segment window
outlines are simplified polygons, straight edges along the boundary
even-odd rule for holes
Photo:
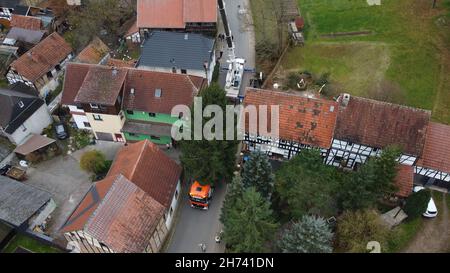
[[[187,70],[185,69],[181,69],[181,73],[183,74],[187,74]]]
[[[22,124],[21,127],[23,132],[24,132],[28,129],[25,127],[25,125]]]
[[[178,199],[178,190],[176,190],[175,193],[175,199]]]
[[[127,133],[131,136],[136,136],[136,134],[134,133]]]
[[[147,114],[151,117],[155,117],[157,115],[154,113],[149,113]]]
[[[81,105],[77,105],[76,108],[82,110],[84,110],[82,106]]]
[[[162,90],[160,88],[156,88],[158,89],[155,89],[155,96],[156,98],[160,98],[161,96]]]
[[[173,208],[171,207],[169,212],[169,216],[171,216],[173,213]]]
[[[177,73],[177,71],[176,67],[173,67],[172,69],[172,73]]]
[[[334,156],[333,162],[334,160],[335,163],[339,163],[340,165],[341,161],[342,163],[343,157],[339,156]]]
[[[98,109],[99,107],[99,105],[97,104],[90,104],[90,107],[93,109]]]
[[[21,101],[20,100],[18,104],[20,108],[23,108],[24,107],[24,103]]]
[[[127,110],[127,112],[126,110],[127,114],[132,115],[135,113],[131,110]]]
[[[93,116],[94,120],[101,121],[103,120],[101,116],[102,115],[93,114]]]
[[[156,140],[160,140],[160,137],[154,136],[152,134],[151,139]]]
[[[47,71],[47,77],[50,79],[54,78],[53,77],[53,75],[50,70],[48,73]]]
[[[89,122],[83,122],[84,126],[85,127],[91,128],[89,127],[91,127]]]
[[[55,66],[56,71],[60,71],[61,70],[61,66],[59,64]]]

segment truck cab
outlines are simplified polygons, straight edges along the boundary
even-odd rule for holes
[[[207,210],[209,207],[209,203],[212,197],[213,188],[209,185],[201,185],[198,181],[194,181],[190,189],[189,196],[189,201],[192,208],[197,208]]]

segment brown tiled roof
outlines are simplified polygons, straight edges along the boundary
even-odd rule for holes
[[[25,155],[25,156],[37,150],[47,146],[55,142],[56,142],[56,140],[40,135],[36,134],[32,134],[32,136],[24,143],[18,146],[14,149],[14,152],[18,154]]]
[[[139,32],[139,29],[137,25],[137,20],[134,20],[133,24],[131,26],[127,31],[125,34],[125,36],[129,36],[138,32]]]
[[[137,186],[121,175],[109,177],[96,183],[91,190],[99,189],[96,194],[94,191],[86,196],[72,215],[63,229],[64,232],[79,230],[83,230],[101,242],[106,244],[116,252],[127,253],[144,252],[159,222],[162,218],[165,210],[163,206]]]
[[[257,106],[264,105],[268,105],[268,117],[271,116],[270,105],[279,105],[279,133],[281,139],[293,141],[304,144],[324,148],[330,148],[336,121],[337,110],[337,103],[333,101],[313,98],[309,98],[295,94],[275,91],[247,88],[246,95],[244,101],[244,106],[253,105]],[[249,119],[246,117],[245,131],[249,132]],[[268,118],[268,126],[270,129],[270,118]]]
[[[193,102],[193,98],[206,82],[202,77],[193,76],[181,74],[168,73],[134,69],[130,69],[126,81],[126,90],[124,98],[124,109],[137,110],[149,112],[170,114],[173,107],[179,104],[190,106]],[[161,97],[155,97],[155,89],[161,89]],[[130,93],[131,88],[134,88],[134,94]]]
[[[102,42],[102,40],[97,37],[95,37],[78,55],[76,58],[76,61],[83,63],[95,64],[99,64],[102,59],[108,54],[110,50],[107,45]]]
[[[75,104],[74,100],[89,70],[90,65],[84,64],[72,63],[68,63],[65,71],[65,75],[63,85],[63,89],[61,103],[64,105],[73,105]]]
[[[427,131],[425,139],[425,143],[422,155],[418,161],[417,165],[420,166],[440,171],[450,173],[450,126],[434,122],[430,122]]]
[[[75,102],[80,103],[95,103],[105,105],[114,105],[123,86],[127,73],[126,69],[122,68],[115,68],[97,65],[90,66],[90,68],[75,98]]]
[[[11,27],[16,27],[31,30],[40,30],[41,28],[41,19],[36,17],[13,14],[11,20]]]
[[[136,61],[134,60],[127,61],[118,59],[110,58],[109,57],[107,64],[109,66],[120,68],[121,67],[131,68],[135,67]]]
[[[140,28],[185,28],[185,24],[191,22],[217,22],[217,0],[139,0],[137,7],[137,26]]]
[[[16,60],[11,63],[11,67],[18,73],[32,82],[36,81],[38,79],[52,69],[69,55],[72,51],[72,49],[68,43],[58,34],[54,32]]]
[[[130,144],[122,148],[118,153],[108,173],[108,176],[114,176],[122,173],[128,179],[139,187],[156,200],[167,208],[169,208],[175,191],[176,186],[181,174],[182,168],[155,145],[147,140],[145,140],[134,144]]]
[[[398,189],[397,194],[398,196],[406,198],[407,197],[411,194],[413,187],[414,171],[414,167],[412,166],[403,165],[399,164],[398,167],[398,171],[395,183]]]
[[[357,97],[351,97],[347,107],[339,107],[339,111],[335,133],[335,138],[338,139],[366,145],[377,148],[383,148],[389,145],[395,144],[400,146],[405,154],[416,155],[420,155],[424,144],[426,129],[430,119],[430,111],[423,110],[374,100]]]

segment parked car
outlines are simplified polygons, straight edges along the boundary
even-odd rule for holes
[[[7,164],[0,168],[0,175],[2,175],[6,176],[6,174],[12,166]]]
[[[436,217],[438,213],[437,208],[433,199],[434,198],[430,198],[430,200],[427,207],[426,211],[423,214],[424,217],[428,218],[432,218]]]
[[[59,123],[55,124],[54,128],[57,138],[61,140],[68,138],[69,135],[67,130],[64,124],[65,123]]]

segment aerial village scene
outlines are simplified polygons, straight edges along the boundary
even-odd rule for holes
[[[450,38],[450,0],[0,0],[0,257],[6,253],[228,253],[450,253]]]

